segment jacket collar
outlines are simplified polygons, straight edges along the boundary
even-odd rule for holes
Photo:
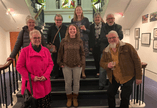
[[[121,41],[119,41],[119,47],[126,45],[125,44],[125,42]],[[109,44],[104,50],[104,52],[110,52]]]
[[[45,53],[43,49],[43,46],[41,44],[41,50],[38,52],[35,51],[32,46],[31,42],[30,41],[29,47],[30,51],[29,49],[29,56],[37,56],[44,57],[45,55]]]

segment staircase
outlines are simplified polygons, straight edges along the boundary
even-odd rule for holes
[[[95,78],[96,73],[95,70],[96,69],[94,65],[94,59],[92,58],[92,54],[90,54],[90,56],[86,58],[86,65],[85,72],[87,77],[86,79],[82,79],[81,77],[80,84],[80,89],[78,98],[79,108],[106,108],[108,107],[107,100],[107,88],[108,86],[105,87],[104,90],[98,90],[99,84],[99,78]],[[51,79],[51,87],[52,85],[51,97],[52,101],[51,102],[51,108],[66,108],[66,104],[67,100],[65,90],[65,83],[63,77],[61,77],[57,79]],[[21,104],[22,98],[21,91],[19,91],[19,93],[17,95],[17,101],[16,105],[12,108],[18,108],[20,107],[22,103]],[[119,103],[118,94],[115,96],[117,97],[116,104],[119,105]]]

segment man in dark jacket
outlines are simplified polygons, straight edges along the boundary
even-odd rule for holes
[[[53,70],[51,74],[51,76],[55,79],[59,77],[59,75],[62,75],[61,71],[62,73],[61,69],[57,63],[57,57],[60,44],[61,40],[65,37],[66,30],[67,28],[66,26],[62,24],[63,18],[60,14],[56,14],[55,18],[54,16],[55,23],[50,27],[48,31],[47,42],[48,44],[52,44],[55,45],[56,47],[57,52],[56,53],[52,53],[52,57],[54,64]],[[57,35],[56,34],[59,29],[59,31]],[[55,41],[54,38],[55,36],[56,35]],[[52,43],[53,41],[54,40],[54,42],[55,43]]]
[[[106,36],[111,30],[113,30],[117,32],[120,40],[124,39],[123,38],[122,26],[115,23],[115,18],[113,14],[108,14],[106,17],[106,23],[103,27],[103,28],[101,32],[100,39],[101,43],[100,41],[100,50],[102,55],[103,50],[109,45],[108,40]],[[99,78],[99,89],[103,89],[105,85],[106,81],[106,71],[104,69],[100,68],[100,70],[99,75],[100,73]]]

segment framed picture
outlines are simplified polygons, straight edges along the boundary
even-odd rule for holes
[[[144,15],[142,17],[142,23],[148,23],[148,14]]]
[[[153,36],[156,40],[157,38],[157,28],[154,28]]]
[[[140,28],[135,28],[135,39],[141,38],[140,37]]]
[[[150,22],[155,21],[157,21],[157,12],[154,12],[150,14]]]
[[[138,50],[139,48],[139,39],[135,39],[135,49]]]
[[[142,33],[141,38],[141,44],[146,45],[150,45],[151,33]]]
[[[153,49],[156,50],[157,50],[157,40],[154,40],[153,43]]]

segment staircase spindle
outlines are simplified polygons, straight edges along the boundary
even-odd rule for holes
[[[139,101],[140,99],[139,105],[141,105],[141,84],[138,86],[140,87],[139,94]]]
[[[3,79],[4,87],[5,99],[6,108],[8,108],[7,105],[7,92],[6,83],[5,74],[5,70],[3,68]]]
[[[9,68],[9,80],[10,90],[10,94],[11,106],[13,105],[12,101],[13,103],[12,92],[12,85],[11,80],[11,76],[10,65]]]
[[[136,92],[136,81],[134,81],[134,104],[135,104]]]
[[[136,91],[137,89],[136,94],[136,103],[138,103],[139,93],[139,85],[137,85],[137,87]]]
[[[15,60],[15,70],[16,82],[17,91],[19,91],[18,88],[18,74],[16,68],[16,57]]]
[[[12,73],[13,81],[13,85],[14,95],[15,93],[15,79],[14,74],[14,70],[13,61],[12,63]]]
[[[2,78],[2,74],[0,72],[1,83],[1,87],[2,99],[3,107],[4,105],[4,98],[3,87]]]
[[[145,68],[143,68],[143,83],[142,96],[142,105],[144,101],[144,87],[145,75]]]

